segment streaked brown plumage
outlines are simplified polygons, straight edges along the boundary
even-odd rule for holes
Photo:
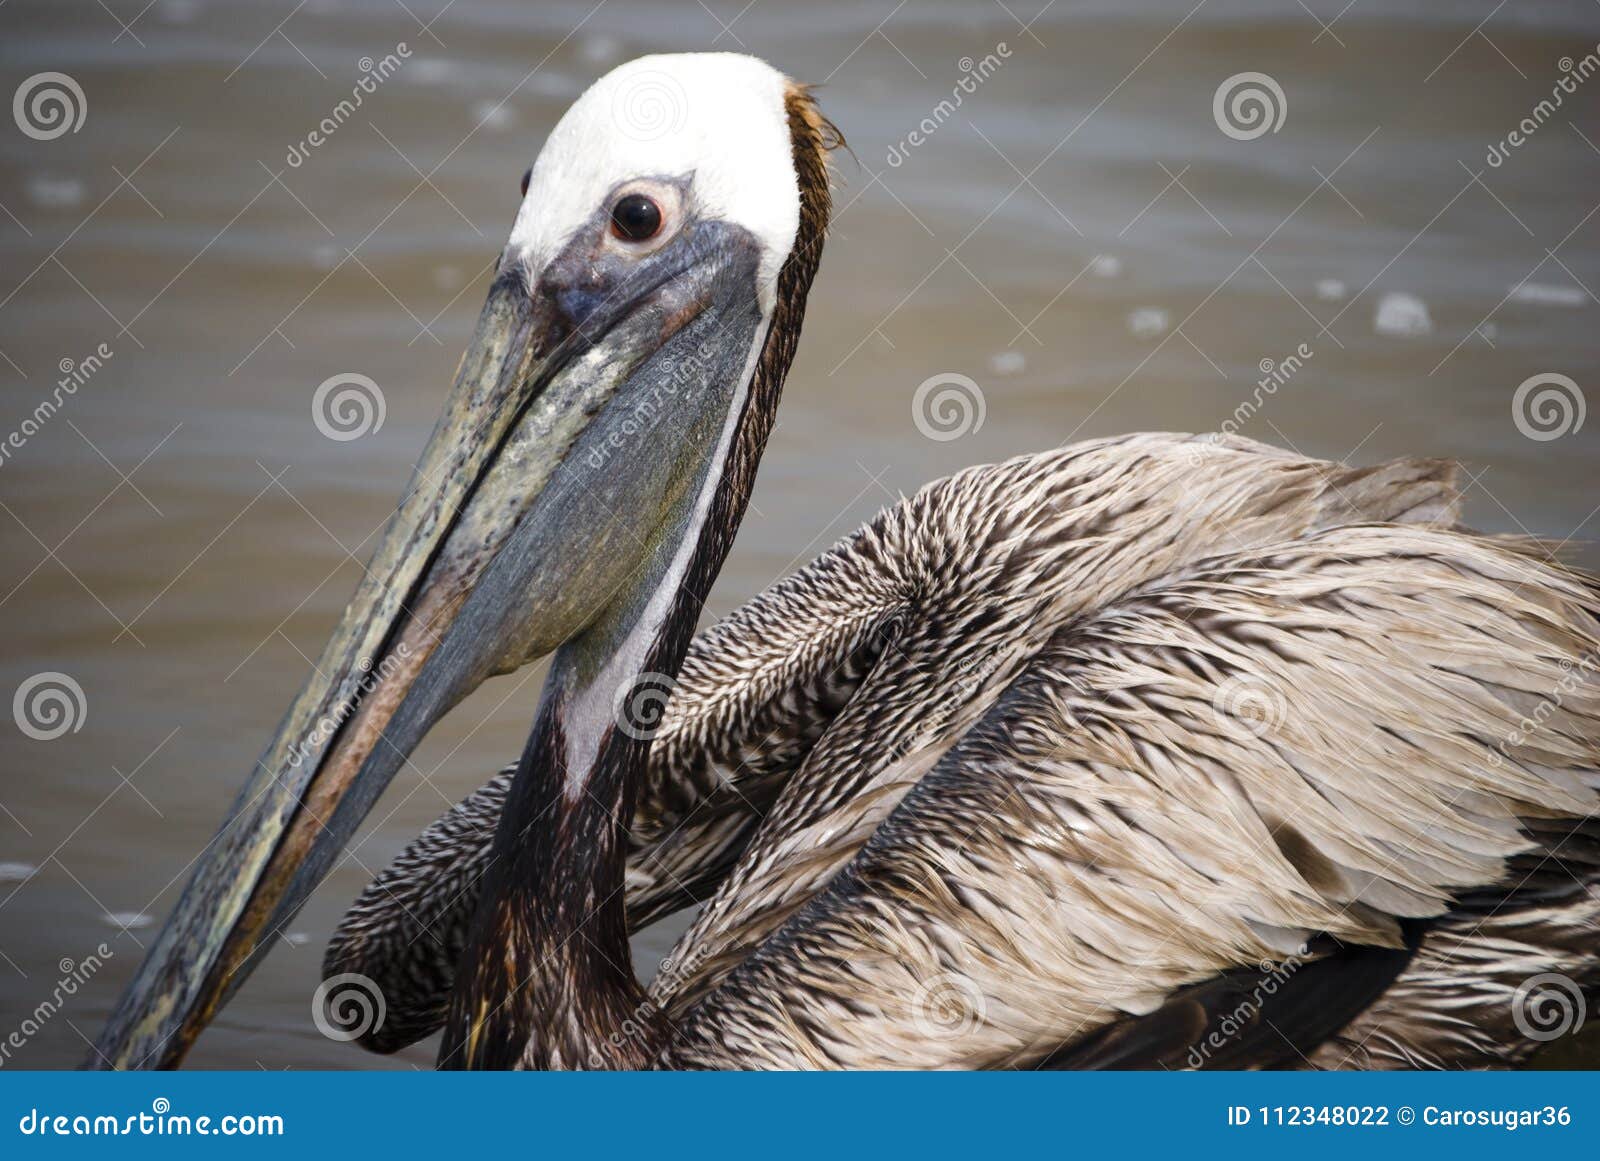
[[[659,1064],[708,1067],[1159,1066],[1470,1067],[1518,1062],[1539,1045],[1515,1029],[1510,996],[1526,977],[1556,970],[1593,995],[1600,938],[1600,593],[1536,545],[1460,529],[1450,465],[1413,460],[1360,470],[1306,459],[1237,438],[1142,435],[1092,442],[969,470],[923,489],[695,640],[653,746],[631,829],[627,915],[633,928],[694,902],[706,903],[648,996],[672,1030]],[[439,1026],[509,775],[502,774],[423,835],[355,904],[328,951],[327,972],[362,971],[386,991],[390,1020],[363,1043],[389,1051]]]

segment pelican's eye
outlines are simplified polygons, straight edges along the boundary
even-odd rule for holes
[[[521,196],[526,197],[530,184],[532,170],[530,166],[521,177]]]
[[[642,242],[654,237],[662,225],[662,211],[656,201],[644,194],[632,193],[620,198],[613,207],[611,213],[611,227],[613,235],[621,240],[631,242]]]

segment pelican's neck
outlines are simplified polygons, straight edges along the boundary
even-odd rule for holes
[[[625,909],[626,840],[635,792],[646,771],[651,726],[659,712],[637,713],[640,700],[660,711],[683,662],[705,595],[721,567],[744,512],[761,447],[772,426],[781,376],[763,386],[765,354],[773,345],[769,319],[756,338],[729,400],[719,437],[658,533],[654,551],[594,624],[556,652],[536,720],[503,810],[452,1002],[440,1059],[443,1067],[641,1067],[659,1047],[631,964]]]
[[[628,819],[649,743],[646,732],[618,728],[604,690],[619,654],[606,655],[604,635],[592,633],[562,649],[554,661],[536,721],[505,804],[485,882],[484,897],[462,967],[441,1056],[441,1067],[508,1068],[643,1068],[657,1048],[653,1013],[632,968],[624,899]]]
[[[654,550],[592,625],[559,649],[554,657],[535,724],[504,805],[448,1018],[440,1065],[485,1068],[534,1067],[639,1067],[657,1045],[638,1028],[643,991],[632,971],[625,912],[626,838],[636,789],[646,770],[651,732],[682,663],[707,590],[718,573],[742,517],[755,465],[747,432],[770,432],[777,394],[754,391],[768,330],[764,324],[743,366],[715,443],[659,530]],[[641,698],[657,712],[638,714]]]
[[[669,690],[683,661],[706,594],[719,571],[742,519],[799,335],[806,297],[819,260],[830,209],[825,154],[836,136],[803,89],[795,87],[785,97],[800,195],[800,227],[778,277],[771,307],[728,407],[720,437],[695,485],[663,529],[653,558],[595,625],[557,651],[532,733],[505,804],[450,1007],[440,1056],[441,1067],[642,1067],[656,1061],[666,1030],[632,971],[624,896],[628,825],[648,757],[650,720],[629,713],[636,702]]]

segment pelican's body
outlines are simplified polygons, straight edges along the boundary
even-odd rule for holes
[[[793,350],[828,216],[827,127],[804,90],[750,57],[646,57],[605,76],[563,117],[531,172],[522,209],[452,397],[362,589],[101,1042],[113,1064],[173,1063],[304,899],[396,768],[434,721],[487,676],[554,653],[537,718],[519,763],[433,827],[358,901],[329,950],[328,970],[376,980],[389,1016],[363,1042],[387,1050],[444,1025],[442,1067],[1010,1067],[1471,1066],[1516,1062],[1532,1051],[1523,981],[1559,972],[1576,1005],[1595,987],[1600,936],[1600,591],[1535,545],[1462,530],[1450,466],[1427,460],[1350,470],[1232,438],[1149,434],[1086,443],[966,471],[922,490],[694,641],[691,630],[740,519]],[[648,989],[632,974],[628,930],[694,902],[702,911]],[[633,132],[622,113],[633,90],[663,81],[682,101],[668,135]],[[633,693],[673,689],[658,729],[627,720]]]
[[[1458,531],[1452,469],[1429,460],[1353,470],[1222,437],[1143,435],[1089,443],[969,471],[927,487],[695,640],[656,736],[631,832],[627,914],[636,928],[694,902],[706,905],[648,992],[675,1029],[661,1065],[814,1067],[1029,1066],[1105,1062],[1112,1032],[1133,1044],[1118,1063],[1353,1067],[1478,1066],[1519,1061],[1542,1043],[1516,1032],[1512,993],[1540,969],[1592,988],[1600,939],[1600,877],[1594,827],[1597,728],[1595,590],[1533,548]],[[330,946],[326,971],[367,974],[389,998],[388,1020],[362,1042],[387,1051],[434,1031],[443,1015],[511,770],[436,823],[361,896]],[[1311,1004],[1193,1056],[1251,994],[1292,997],[1298,976]],[[1524,733],[1537,690],[1564,699]],[[1138,1017],[1178,998],[1183,1018],[1141,1025]]]

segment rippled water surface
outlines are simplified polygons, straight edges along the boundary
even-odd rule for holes
[[[0,721],[0,1038],[103,944],[110,957],[11,1059],[45,1067],[79,1060],[328,633],[436,415],[517,203],[518,181],[557,115],[599,71],[646,50],[747,49],[812,82],[855,150],[840,162],[839,212],[756,498],[708,614],[724,614],[901,494],[961,466],[1091,436],[1139,429],[1238,430],[1307,453],[1367,463],[1407,452],[1459,457],[1471,470],[1470,518],[1482,527],[1568,539],[1578,560],[1599,565],[1600,416],[1577,427],[1578,407],[1599,401],[1600,77],[1517,129],[1600,41],[1600,7],[1578,0],[1285,0],[901,3],[430,0],[12,1],[0,9],[0,97],[47,71],[71,77],[87,110],[79,130],[43,141],[0,119],[0,437],[15,433],[0,460],[0,692],[58,672],[83,690],[68,733],[43,741]],[[431,1045],[381,1060],[319,1036],[309,1014],[322,948],[343,907],[411,835],[519,750],[539,688],[536,671],[493,681],[445,720],[398,777],[353,850],[193,1055],[196,1066],[427,1066]],[[316,386],[338,374],[362,374],[382,389],[383,425],[355,440],[326,439],[312,420]],[[983,405],[921,426],[913,420],[917,386],[942,373],[969,377]],[[1266,74],[1268,133],[1214,114],[1218,89],[1239,73]],[[400,64],[315,146],[308,136],[391,53]],[[642,967],[664,952],[673,931],[641,937]]]

